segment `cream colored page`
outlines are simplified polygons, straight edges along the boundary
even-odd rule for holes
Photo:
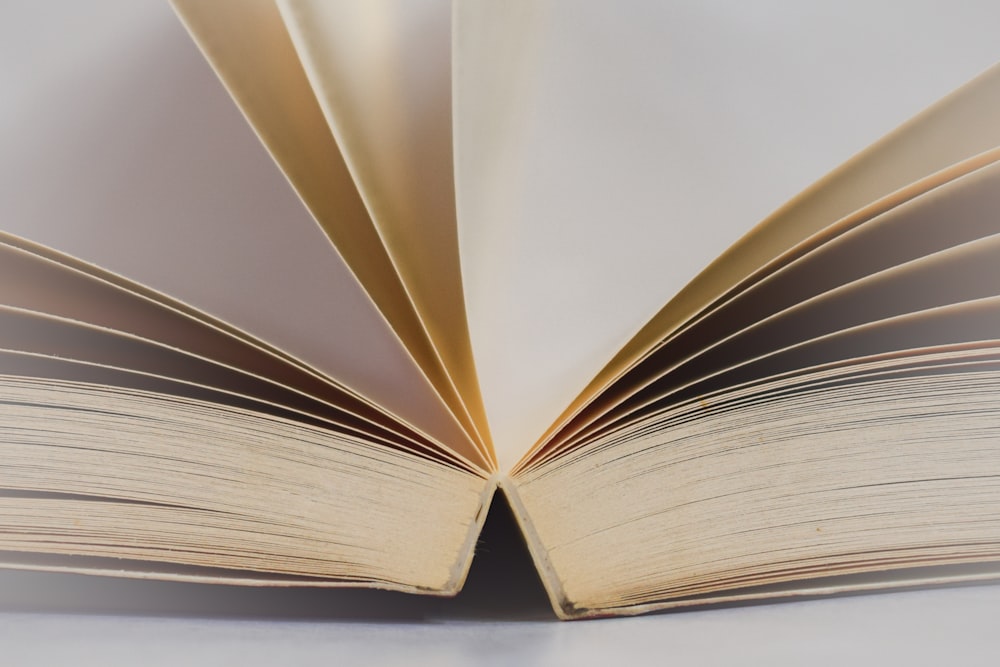
[[[1000,66],[994,66],[843,164],[774,213],[726,251],[691,282],[641,329],[575,400],[568,413],[581,406],[629,366],[714,301],[732,293],[744,281],[754,281],[788,261],[787,254],[804,244],[818,244],[856,225],[866,217],[911,198],[920,188],[947,181],[965,168],[989,163],[1000,146],[1000,123],[995,122],[1000,110]]]
[[[901,14],[894,3],[809,3],[792,6],[749,4],[564,2],[549,3],[468,1],[456,4],[455,80],[456,174],[460,243],[471,334],[500,459],[508,463],[525,451],[584,385],[650,316],[717,255],[771,211],[833,167],[939,97],[992,64],[996,51],[993,31],[1000,9],[966,2],[914,7]]]
[[[412,361],[274,166],[166,4],[106,0],[93,6],[65,3],[58,22],[52,22],[47,5],[24,5],[22,22],[0,24],[0,43],[20,45],[17,59],[0,63],[0,81],[6,101],[0,114],[0,204],[4,229],[109,268],[212,313],[298,356],[443,441],[454,442],[463,437]],[[80,34],[75,28],[76,17],[105,11],[127,40],[109,40],[103,32]],[[46,41],[20,42],[22,33],[33,29],[44,24]]]
[[[714,272],[717,281],[741,279],[740,269],[751,271],[762,264],[744,256],[738,261],[726,261],[733,255],[746,254],[746,238],[729,249],[714,265],[690,284],[629,343],[575,401],[576,405],[593,398],[578,415],[568,410],[559,424],[558,437],[541,441],[521,464],[556,442],[561,442],[584,421],[600,417],[603,412],[635,395],[655,379],[669,376],[677,364],[692,354],[701,354],[720,340],[775,313],[835,287],[931,253],[1000,231],[997,220],[983,213],[994,208],[972,184],[989,178],[1000,158],[1000,146],[916,182],[838,221],[803,247],[796,248],[796,260],[787,259],[783,265],[682,330],[657,347],[598,396],[593,395],[612,365],[639,356],[641,342],[660,342],[671,329],[664,322],[676,324],[692,314],[677,307],[681,304],[693,310],[697,301],[689,293],[706,286],[705,278]],[[781,221],[781,215],[771,218],[785,228],[785,235],[808,233],[829,216],[799,216]],[[780,232],[763,245],[763,251],[792,244],[794,239],[780,238]],[[895,154],[880,174],[890,177],[900,155]],[[908,220],[910,228],[887,233],[883,231]],[[915,165],[908,161],[905,168],[913,170]],[[926,166],[926,159],[912,161]],[[969,206],[978,214],[968,215]],[[862,181],[863,172],[854,177]]]
[[[488,436],[467,330],[457,241],[452,148],[451,97],[451,3],[447,0],[280,0],[278,4],[320,103],[382,239],[445,366],[482,436]]]
[[[252,127],[354,274],[386,318],[424,373],[468,433],[477,432],[441,363],[359,193],[317,99],[275,0],[216,0],[207,3],[196,0],[172,0],[174,8]]]

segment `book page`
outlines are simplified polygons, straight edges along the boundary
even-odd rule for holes
[[[929,346],[997,339],[996,318],[964,322],[958,314],[933,321],[921,313],[947,312],[950,307],[960,314],[963,304],[993,301],[994,310],[1000,288],[1000,274],[995,269],[1000,246],[1000,235],[995,234],[916,259],[825,292],[752,325],[698,355],[685,359],[668,373],[575,435],[577,442],[563,447],[569,449],[593,438],[594,434],[678,403],[707,395],[716,389],[843,360]],[[857,332],[877,333],[866,338]]]
[[[4,229],[108,268],[211,313],[299,357],[441,441],[460,442],[466,437],[386,322],[288,186],[167,5],[123,2],[101,5],[136,41],[109,45],[100,32],[77,34],[73,14],[92,11],[83,5],[64,8],[59,22],[51,22],[46,7],[23,11],[23,21],[45,23],[49,42],[20,42],[23,25],[0,25],[0,42],[18,46],[18,57],[0,65],[0,81],[6,101],[0,119],[0,191]]]
[[[531,518],[536,562],[544,563],[548,589],[567,615],[600,608],[600,613],[639,613],[637,606],[653,602],[658,609],[709,591],[723,598],[761,584],[797,581],[807,594],[820,592],[804,580],[854,572],[871,572],[875,584],[892,585],[878,571],[932,564],[995,561],[1000,553],[996,484],[999,368],[996,339],[962,349],[949,346],[910,350],[910,354],[857,359],[841,366],[812,369],[804,375],[724,390],[650,417],[630,430],[568,454],[556,465],[516,477],[521,512]],[[994,338],[998,330],[997,299],[949,308],[952,322],[988,324],[980,331]],[[951,327],[942,320],[938,333],[947,336]],[[928,332],[927,320],[916,329]]]
[[[464,396],[479,396],[474,374],[464,391],[456,388],[454,363],[446,369],[440,349],[453,348],[430,336],[421,302],[413,300],[412,276],[397,271],[398,259],[390,252],[394,246],[383,241],[384,233],[374,225],[357,182],[364,186],[350,171],[340,146],[344,142],[334,137],[318,98],[307,76],[308,61],[298,52],[282,14],[273,0],[232,0],[207,3],[174,0],[173,7],[240,110],[350,269],[387,320],[456,419],[489,459],[489,454],[480,432],[485,430],[469,414]],[[432,265],[451,266],[442,257],[459,256],[453,242],[436,249],[441,235],[426,234],[426,226],[406,221],[420,239],[430,236],[430,246],[441,254]],[[437,302],[462,304],[460,285],[456,264],[449,292],[437,281]],[[445,321],[468,349],[464,313]],[[427,143],[440,152],[439,142],[422,122],[410,133],[431,138],[418,153],[427,153]],[[340,59],[356,72],[363,72],[363,63],[348,54]],[[396,202],[410,200],[401,210],[417,210],[413,191],[409,197],[395,197]],[[471,351],[459,365],[472,371]],[[436,225],[454,237],[453,214],[450,225]],[[431,194],[430,200],[449,201],[454,197]],[[426,263],[418,275],[435,274]],[[450,157],[450,141],[444,141],[444,152]],[[349,12],[341,10],[341,19],[349,19]],[[433,174],[441,170],[430,168],[422,172]],[[445,175],[451,192],[450,170]],[[388,47],[379,42],[380,53]]]
[[[809,300],[823,299],[831,291],[862,279],[904,268],[908,262],[1000,233],[1000,221],[988,213],[1000,205],[995,190],[1000,180],[1000,148],[982,154],[900,191],[910,196],[897,201],[895,196],[860,210],[868,215],[848,216],[796,249],[794,258],[701,317],[692,320],[628,370],[559,429],[558,434],[521,462],[523,466],[558,441],[565,443],[582,425],[616,410],[618,406],[671,374],[681,365],[698,356],[708,354],[719,343],[754,327],[780,312],[793,310]],[[870,315],[873,310],[894,308],[910,297],[910,290],[923,296],[920,286],[906,284],[900,294],[883,295],[884,302],[854,303],[854,310]],[[959,288],[982,287],[983,277],[962,274],[972,266],[961,262],[946,283]],[[778,336],[793,332],[798,335],[812,324],[808,321],[791,325]],[[845,320],[858,314],[850,310],[838,316]],[[740,354],[750,355],[750,350],[739,343]],[[987,266],[992,266],[993,258],[986,256]]]
[[[451,110],[451,2],[447,0],[279,0],[278,5],[303,67],[387,252],[456,391],[478,437],[490,441],[467,328],[455,215]],[[347,261],[368,262],[367,256],[344,249]]]
[[[958,177],[960,173],[993,162],[1000,147],[1000,126],[994,120],[1000,111],[1000,67],[994,66],[906,123],[811,186],[754,228],[689,283],[641,329],[575,400],[567,414],[577,409],[631,364],[635,363],[697,315],[717,308],[791,261],[797,254],[826,241],[865,219],[920,193],[921,189]]]
[[[25,242],[0,232],[0,315],[9,307],[22,311],[24,317],[42,314],[47,318],[35,317],[32,338],[53,338],[70,323],[99,327],[105,340],[113,340],[110,350],[121,354],[102,358],[105,367],[120,366],[132,368],[146,359],[131,361],[127,349],[142,340],[152,357],[159,353],[156,344],[186,355],[175,359],[164,374],[179,382],[196,367],[214,367],[199,384],[215,386],[219,380],[237,370],[244,374],[232,391],[245,394],[250,386],[268,382],[271,403],[289,406],[309,405],[308,413],[330,419],[334,428],[348,424],[374,441],[411,449],[415,442],[419,450],[449,459],[465,455],[483,465],[475,450],[464,452],[455,445],[437,445],[373,404],[365,401],[340,385],[253,339],[219,327],[215,323],[177,309],[165,296],[155,300],[138,294],[121,278],[121,284],[109,283],[91,274],[58,261],[58,257],[50,250],[52,260],[5,242]],[[71,337],[68,342],[48,351],[63,358],[90,359],[95,349],[71,354],[80,341]],[[45,378],[41,362],[27,373]],[[123,387],[112,379],[95,378],[89,381]],[[0,340],[11,333],[0,330]],[[0,347],[19,349],[4,342]],[[198,393],[188,384],[187,391]]]
[[[462,261],[473,344],[500,459],[509,463],[525,450],[647,319],[713,259],[760,220],[820,176],[950,90],[993,64],[995,9],[963,2],[947,8],[914,7],[902,14],[894,3],[813,3],[796,7],[759,5],[717,7],[706,3],[634,4],[565,1],[545,4],[464,2],[457,5],[455,60],[456,181]]]
[[[0,566],[201,582],[253,585],[369,586],[419,593],[454,594],[463,583],[494,485],[480,477],[322,427],[276,418],[258,411],[188,397],[4,375],[0,377],[0,399],[5,403],[5,427],[18,435],[4,441],[4,469],[0,497]]]

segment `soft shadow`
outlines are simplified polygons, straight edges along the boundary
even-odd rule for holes
[[[555,620],[522,537],[505,499],[498,493],[484,527],[466,585],[456,598],[440,598],[361,589],[264,588],[140,580],[46,572],[0,571],[0,612],[17,611],[87,614],[127,614],[192,618],[232,618],[262,620],[326,620],[372,622],[434,622],[450,620],[479,621],[510,621]]]

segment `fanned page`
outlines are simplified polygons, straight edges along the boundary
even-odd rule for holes
[[[16,103],[5,110],[2,194],[7,214],[0,237],[0,538],[0,566],[257,585],[370,586],[445,595],[461,588],[492,493],[490,449],[434,354],[421,353],[430,345],[425,329],[370,219],[303,74],[310,105],[301,106],[286,64],[301,67],[274,4],[246,2],[241,20],[206,38],[223,58],[247,50],[242,64],[262,69],[242,74],[233,96],[266,94],[258,114],[281,121],[259,133],[295,189],[289,188],[167,5],[155,11],[126,4],[117,8],[116,25],[147,36],[145,57],[103,48],[102,35],[73,33],[73,6],[49,35],[65,45],[58,58],[39,46],[20,55],[40,75],[2,81]],[[357,250],[381,252],[387,273],[362,283]]]
[[[236,0],[208,3],[179,0],[173,4],[253,127],[305,202],[485,459],[493,457],[467,332],[459,271],[451,165],[449,75],[450,8],[447,2],[413,3],[284,3],[282,12],[273,0]]]
[[[451,108],[451,3],[447,0],[430,0],[399,2],[330,2],[310,0],[283,0],[277,3],[316,95],[387,250],[441,360],[480,442],[489,443],[489,434],[467,328],[459,260],[454,191]]]
[[[102,53],[99,35],[79,36],[66,43],[77,46],[51,65],[43,48],[24,52],[25,66],[36,63],[44,78],[12,79],[6,87],[21,121],[4,124],[3,177],[0,190],[5,206],[4,229],[122,274],[197,307],[280,347],[439,439],[479,451],[404,346],[273,165],[167,7],[158,12],[157,50],[138,64],[119,54]],[[330,196],[355,191],[346,172],[340,177],[331,176],[324,187]],[[149,10],[127,13],[140,27],[150,21]],[[333,201],[344,217],[352,212],[346,194]],[[78,66],[95,73],[82,80],[77,74]],[[177,101],[195,97],[199,105],[178,105]],[[137,167],[137,152],[150,156]]]
[[[455,3],[455,68],[456,178],[462,261],[473,343],[501,466],[511,467],[640,327],[689,281],[759,221],[832,168],[995,62],[997,52],[985,35],[970,36],[972,8],[909,7],[902,17],[897,3],[813,3],[777,8],[748,4],[576,2],[472,2]],[[868,191],[824,220],[825,225],[884,194]],[[615,373],[600,374],[603,386]],[[886,193],[906,183],[889,183]],[[751,260],[767,261],[762,251]],[[711,298],[699,287],[699,299]]]
[[[217,323],[180,304],[48,250],[8,235],[2,248],[4,277],[0,313],[0,390],[3,394],[4,472],[0,508],[5,528],[0,534],[2,565],[203,581],[293,585],[372,585],[411,591],[453,591],[461,585],[491,486],[471,462],[268,345]],[[407,543],[404,559],[395,545]]]
[[[814,191],[820,199],[863,202],[862,194],[835,189],[841,183],[899,187],[832,222],[818,206],[801,217],[778,214],[752,233],[774,240],[783,233],[806,238],[785,249],[686,321],[666,307],[663,312],[680,321],[610,385],[576,412],[514,472],[510,490],[554,602],[566,617],[631,613],[709,602],[1000,577],[1000,447],[1000,405],[996,402],[1000,237],[996,215],[1000,180],[1000,68],[994,68],[834,173]],[[691,285],[734,273],[756,248],[751,234]],[[881,160],[880,183],[863,178],[874,160]],[[914,164],[929,172],[912,183]],[[901,144],[909,159],[894,161]]]
[[[1000,110],[1000,69],[995,67],[925,111],[806,190],[749,232],[692,281],[651,319],[596,376],[547,433],[551,434],[598,392],[618,379],[621,374],[707,306],[720,302],[779,266],[800,242],[811,237],[810,242],[798,248],[808,248],[960,174],[994,161],[992,149],[1000,144],[1000,128],[992,120]]]
[[[531,451],[530,456],[545,448],[550,438],[605,388],[605,402],[612,395],[636,389],[627,373],[683,327],[769,275],[779,267],[821,244],[931,189],[994,162],[1000,141],[1000,127],[993,120],[1000,111],[1000,68],[994,67],[919,115],[821,180],[757,226],[700,274],[646,324],[580,394]],[[868,248],[889,261],[883,245],[873,244]],[[759,317],[763,311],[744,310],[744,316]],[[858,256],[841,258],[846,263],[858,263]],[[731,330],[739,321],[731,318],[725,323]],[[827,276],[838,275],[827,265]],[[816,268],[809,284],[815,284]],[[918,233],[930,234],[932,230],[922,229]]]

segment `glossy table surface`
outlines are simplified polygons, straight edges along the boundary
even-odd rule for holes
[[[558,665],[687,664],[996,664],[1000,656],[1000,584],[917,590],[693,610],[640,617],[570,622],[556,621],[511,519],[501,511],[489,516],[465,590],[455,599],[440,599],[364,590],[263,590],[22,572],[0,572],[0,648],[3,664],[152,665],[238,664],[243,665],[304,664]]]

